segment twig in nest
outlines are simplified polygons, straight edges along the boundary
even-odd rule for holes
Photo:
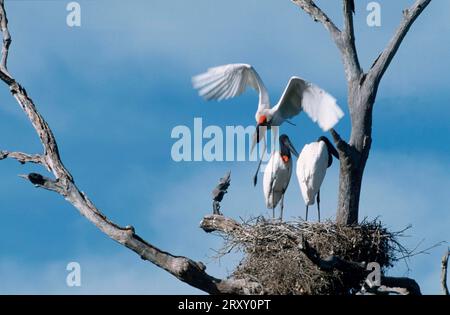
[[[392,242],[393,234],[389,232],[377,222],[366,222],[361,226],[348,227],[337,225],[331,222],[314,223],[301,221],[291,222],[272,222],[260,217],[241,223],[241,228],[234,228],[230,233],[226,233],[224,253],[231,249],[241,250],[246,255],[232,275],[243,279],[250,275],[257,279],[272,294],[328,294],[332,291],[336,294],[348,294],[352,288],[359,289],[361,281],[365,272],[355,272],[363,269],[359,263],[345,263],[346,261],[361,262],[378,262],[382,268],[388,268],[396,252]],[[312,257],[321,262],[319,266],[306,257],[301,249],[303,239],[307,239],[316,253]],[[230,225],[220,225],[216,217],[214,225],[222,231]],[[342,259],[334,259],[328,260],[327,257],[341,257]],[[336,265],[343,266],[344,271],[337,269]]]

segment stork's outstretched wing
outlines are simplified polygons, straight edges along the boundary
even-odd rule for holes
[[[246,89],[249,86],[253,87],[259,94],[260,98],[260,106],[267,108],[269,107],[269,100],[268,93],[263,83],[258,74],[251,65],[245,64],[229,64],[208,69],[208,71],[202,74],[193,77],[192,81],[194,88],[199,90],[199,95],[203,97],[207,100],[219,100],[228,99],[242,94]]]
[[[292,77],[289,82],[278,104],[274,107],[275,115],[276,115],[283,120],[289,119],[299,114],[302,110],[306,112],[311,119],[315,122],[325,131],[327,131],[334,127],[338,121],[342,118],[344,114],[336,102],[336,99],[321,88],[298,77]]]

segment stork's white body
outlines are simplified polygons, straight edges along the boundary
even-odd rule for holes
[[[283,159],[279,151],[273,152],[264,172],[263,183],[263,187],[266,207],[270,209],[274,209],[278,204],[280,200],[283,196],[289,184],[292,173],[292,159],[289,159],[286,163]]]
[[[315,204],[315,198],[320,189],[322,183],[326,174],[328,166],[329,155],[327,147],[323,140],[318,142],[315,142],[305,145],[301,152],[297,161],[297,166],[296,171],[301,191],[306,206]]]

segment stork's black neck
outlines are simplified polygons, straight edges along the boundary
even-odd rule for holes
[[[322,136],[316,141],[318,142],[323,141],[326,145],[328,153],[328,166],[329,168],[332,164],[333,160],[333,156],[339,159],[339,154],[330,141],[327,137],[323,136]]]

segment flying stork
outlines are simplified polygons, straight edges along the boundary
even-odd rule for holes
[[[335,98],[319,87],[300,78],[295,76],[291,77],[281,97],[276,105],[271,108],[268,92],[264,84],[259,75],[251,65],[245,64],[229,64],[208,69],[206,72],[193,77],[192,81],[194,88],[199,90],[199,95],[208,100],[222,100],[241,95],[249,85],[259,93],[259,98],[258,107],[255,116],[256,124],[256,131],[253,137],[251,151],[252,153],[255,146],[261,139],[265,139],[267,129],[271,129],[272,126],[279,126],[286,121],[299,114],[302,110],[325,131],[331,130],[344,115],[341,109],[337,104]],[[256,185],[258,172],[261,164],[262,156],[261,158],[254,179],[254,185]],[[266,151],[264,146],[263,154]]]

